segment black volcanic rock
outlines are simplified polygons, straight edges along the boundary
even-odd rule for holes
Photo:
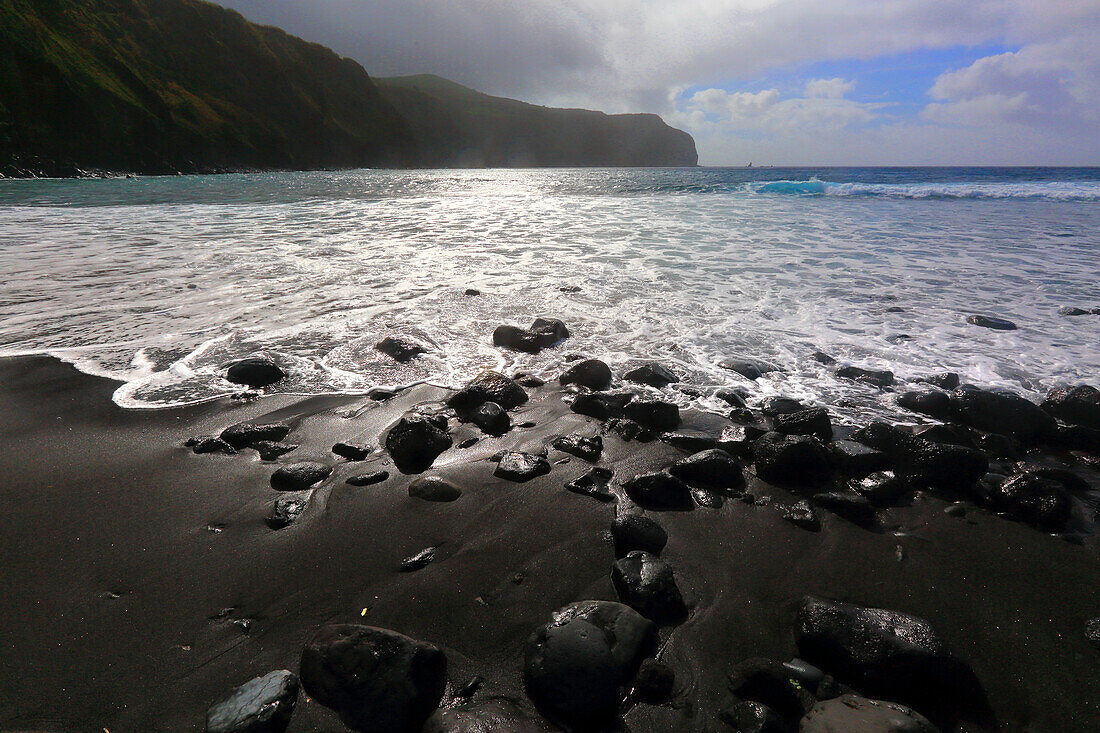
[[[1088,385],[1080,385],[1075,387],[1065,388],[1059,388],[1051,390],[1040,406],[1046,412],[1056,418],[1068,424],[1100,430],[1100,390]]]
[[[540,346],[543,348],[548,348],[569,337],[570,333],[563,321],[557,319],[537,318],[532,324],[530,331],[534,333],[538,336]]]
[[[422,476],[409,483],[407,490],[408,495],[413,498],[418,498],[426,501],[446,503],[454,501],[461,497],[462,493],[461,489],[440,476]]]
[[[892,466],[898,473],[928,485],[949,489],[966,489],[971,487],[988,471],[988,460],[985,455],[975,449],[954,445],[937,443],[914,436],[885,423],[877,422],[852,433],[852,439],[885,453],[890,459]]]
[[[494,402],[484,402],[474,410],[469,420],[479,427],[484,433],[494,436],[499,436],[508,432],[511,428],[511,420],[504,408]]]
[[[280,496],[275,500],[270,513],[265,519],[265,523],[273,529],[280,529],[290,525],[301,515],[308,503],[304,500],[293,496]]]
[[[717,438],[713,435],[702,431],[691,429],[679,429],[673,432],[666,432],[660,436],[660,440],[665,443],[681,450],[692,454],[717,447]]]
[[[505,453],[499,462],[494,472],[494,476],[508,480],[522,483],[551,472],[551,467],[547,459],[543,456],[520,452],[512,451]]]
[[[841,731],[891,733],[940,733],[939,729],[923,716],[909,708],[892,702],[872,700],[852,694],[847,694],[818,702],[800,722],[799,733],[837,733]]]
[[[680,381],[678,376],[666,367],[656,362],[649,362],[626,372],[623,378],[629,381],[654,387],[661,388]]]
[[[425,722],[438,706],[446,685],[446,659],[442,651],[433,645],[410,638],[391,630],[359,625],[343,624],[324,627],[305,647],[300,661],[300,675],[303,688],[313,700],[336,711],[345,725],[362,733],[418,733]]]
[[[967,666],[951,654],[945,642],[925,619],[892,610],[865,607],[807,596],[799,608],[795,637],[801,657],[869,693],[907,704],[933,718],[949,717],[979,707],[984,700],[973,674]]]
[[[716,716],[728,726],[733,733],[790,733],[791,727],[774,711],[762,703],[749,701],[741,701],[719,712]]]
[[[326,479],[332,473],[332,468],[326,464],[306,461],[282,466],[273,473],[270,480],[271,487],[279,491],[299,491],[304,490]]]
[[[719,367],[735,372],[748,379],[753,380],[757,380],[765,374],[769,372],[780,371],[778,367],[768,363],[756,360],[735,358],[722,359],[718,364]]]
[[[773,417],[784,414],[788,414],[802,411],[807,408],[803,404],[791,398],[779,396],[776,396],[767,398],[761,402],[759,409],[762,414]]]
[[[857,525],[864,528],[871,528],[876,522],[876,511],[868,499],[861,495],[849,492],[826,492],[813,495],[814,504],[823,507]]]
[[[623,557],[633,550],[642,550],[653,555],[659,555],[666,545],[668,537],[664,529],[654,520],[639,514],[625,514],[615,518],[610,530],[613,541],[616,557]]]
[[[782,505],[778,506],[781,516],[788,521],[803,529],[816,532],[820,529],[820,518],[807,500],[802,500],[790,505]]]
[[[652,509],[689,509],[693,506],[690,487],[681,480],[667,473],[659,472],[636,476],[622,485],[628,496],[641,507]]]
[[[430,418],[416,415],[410,415],[401,418],[389,431],[385,440],[385,447],[399,470],[403,473],[419,473],[431,467],[437,456],[453,446],[453,439]]]
[[[185,446],[190,447],[195,455],[208,454],[214,454],[233,455],[237,453],[237,449],[221,438],[207,435],[208,436],[196,436],[187,440]]]
[[[550,445],[555,449],[569,454],[590,462],[598,461],[603,450],[603,441],[600,435],[587,435],[579,433],[571,433],[571,434],[554,438]]]
[[[653,659],[647,659],[642,662],[633,684],[633,693],[635,698],[642,702],[650,704],[660,704],[668,700],[672,695],[675,685],[675,673],[672,668]]]
[[[857,442],[845,440],[829,443],[827,447],[839,472],[846,476],[854,478],[861,478],[878,471],[886,470],[889,466],[889,460],[887,454]]]
[[[944,390],[953,390],[959,387],[960,383],[960,377],[958,373],[952,372],[945,372],[924,378],[920,380]]]
[[[679,622],[686,616],[687,610],[676,582],[672,568],[668,563],[656,556],[641,550],[634,550],[615,562],[612,569],[612,581],[621,600],[643,616],[659,624],[671,624]]]
[[[543,338],[532,331],[512,325],[504,324],[495,329],[492,337],[494,346],[502,347],[515,351],[534,354],[539,353],[542,349]]]
[[[615,497],[608,488],[609,483],[614,473],[609,469],[601,467],[594,467],[585,474],[565,484],[565,488],[571,492],[591,497],[603,502],[613,501]]]
[[[660,432],[673,430],[680,425],[680,418],[679,409],[675,404],[659,400],[635,399],[626,404],[623,410],[624,416],[647,428]]]
[[[209,709],[206,718],[206,733],[283,733],[289,724],[299,695],[299,680],[294,674],[286,670],[278,670],[250,680],[234,690],[227,698]]]
[[[819,407],[806,409],[784,414],[775,415],[772,419],[773,428],[775,432],[787,435],[812,435],[824,442],[831,441],[833,434],[831,421],[828,411],[824,408]]]
[[[617,717],[622,687],[632,679],[642,659],[654,643],[654,625],[624,604],[602,601],[583,601],[567,607],[554,614],[552,621],[534,632],[524,646],[524,681],[528,696],[548,718],[574,730],[602,730]]]
[[[528,395],[518,384],[499,373],[487,370],[480,373],[477,377],[447,400],[447,405],[460,413],[473,411],[485,402],[494,402],[506,410],[512,409],[528,401]]]
[[[738,457],[749,457],[752,453],[754,442],[768,432],[763,429],[752,425],[734,425],[724,428],[716,443],[718,448]]]
[[[953,413],[952,396],[942,390],[921,390],[907,391],[898,395],[896,399],[898,405],[906,409],[940,419],[948,419]]]
[[[750,658],[734,666],[728,677],[728,688],[738,699],[760,703],[766,706],[787,720],[797,720],[813,706],[814,697],[800,686],[793,685],[790,672],[779,662],[762,658]]]
[[[249,423],[245,422],[233,425],[224,429],[220,434],[220,438],[239,450],[251,446],[258,442],[264,441],[277,442],[283,440],[291,431],[291,427],[283,423]]]
[[[678,461],[668,470],[672,475],[690,484],[696,484],[723,490],[737,489],[746,485],[740,465],[726,451],[717,449],[708,449]]]
[[[810,436],[786,436],[776,433],[768,433],[757,440],[753,446],[753,455],[757,476],[768,483],[790,486],[816,486],[825,482],[832,473],[832,463],[828,452],[821,442]]]
[[[575,384],[585,387],[594,391],[606,390],[611,385],[612,373],[607,364],[597,359],[587,359],[574,364],[560,376],[559,380],[562,385]]]
[[[626,405],[633,399],[634,395],[630,393],[617,393],[596,392],[577,395],[571,404],[571,410],[576,413],[592,417],[602,421],[622,416]]]
[[[251,444],[251,448],[256,450],[262,460],[267,461],[273,461],[285,454],[297,449],[298,445],[281,442],[267,441],[260,440]]]
[[[280,381],[286,376],[282,369],[272,360],[261,357],[255,357],[238,361],[229,366],[226,373],[226,379],[233,383],[255,388],[265,387]]]
[[[979,315],[971,315],[966,318],[967,323],[989,329],[996,330],[1017,330],[1017,325],[1009,320],[993,316]]]
[[[373,446],[366,444],[355,444],[344,442],[340,442],[333,445],[332,450],[333,454],[351,461],[361,461],[368,457],[373,450]]]
[[[1052,478],[1035,473],[1024,473],[1012,477],[993,488],[987,499],[993,508],[1007,513],[1013,517],[1050,531],[1056,531],[1063,528],[1071,516],[1071,501],[1063,483]]]
[[[389,356],[399,363],[406,363],[427,352],[427,348],[423,345],[407,339],[398,337],[386,337],[375,346],[376,350]]]
[[[369,473],[353,476],[347,479],[346,484],[357,487],[362,487],[371,486],[386,481],[389,477],[389,472],[384,470],[380,470]]]
[[[882,387],[886,387],[894,384],[894,373],[888,370],[870,370],[852,366],[845,366],[836,371],[837,376],[843,378],[861,382],[875,386]]]
[[[954,391],[952,401],[953,411],[958,420],[978,429],[1009,436],[1024,442],[1032,442],[1044,440],[1052,434],[1056,426],[1054,419],[1037,405],[1015,394],[996,392],[965,386]]]

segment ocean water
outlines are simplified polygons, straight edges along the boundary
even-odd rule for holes
[[[744,386],[754,399],[779,394],[844,408],[851,419],[900,413],[888,393],[836,378],[811,355],[822,350],[843,364],[892,369],[900,380],[952,369],[969,381],[1036,397],[1055,384],[1097,380],[1100,369],[1100,316],[1060,316],[1060,307],[1100,308],[1100,169],[702,169],[357,171],[91,180],[0,180],[0,355],[52,354],[87,372],[122,381],[114,401],[131,408],[157,408],[212,399],[240,390],[221,378],[229,361],[262,352],[284,362],[292,376],[270,391],[301,394],[348,393],[419,382],[458,386],[484,368],[527,370],[552,378],[573,353],[605,358],[618,371],[650,358],[671,366],[702,396],[666,389],[680,404],[719,409],[712,393],[721,386]],[[538,316],[562,318],[574,336],[535,357],[493,348],[490,333],[501,323],[525,325]],[[373,348],[386,335],[408,336],[431,347],[428,355],[401,366]],[[783,369],[753,383],[717,365],[728,356],[767,360]],[[1017,331],[991,331],[965,323],[974,312],[1005,317],[1020,324]]]

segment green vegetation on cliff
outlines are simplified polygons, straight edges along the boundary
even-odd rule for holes
[[[297,168],[364,165],[401,165],[413,162],[415,150],[407,124],[381,96],[363,67],[321,46],[304,42],[279,30],[250,23],[237,13],[200,0],[0,0],[0,153],[32,165],[37,159],[49,166],[159,171],[241,168]]]
[[[654,115],[608,115],[580,110],[556,110],[488,96],[436,77],[424,76],[385,80],[381,90],[358,63],[277,29],[251,23],[235,12],[201,0],[0,0],[0,173],[69,175],[85,169],[149,172],[367,167],[522,165],[695,165],[695,147],[690,135],[670,128]]]

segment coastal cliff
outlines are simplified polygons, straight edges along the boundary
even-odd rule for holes
[[[160,173],[246,170],[489,165],[695,165],[694,141],[651,115],[612,116],[577,110],[555,110],[487,96],[431,76],[388,80],[382,91],[358,63],[275,28],[257,25],[232,10],[197,0],[0,0],[0,174],[71,176],[90,170]]]
[[[443,167],[696,166],[698,159],[694,141],[688,133],[669,127],[659,116],[651,114],[630,114],[610,115],[590,110],[549,108],[485,94],[431,74],[377,79],[378,88],[411,125],[422,161],[429,165]]]

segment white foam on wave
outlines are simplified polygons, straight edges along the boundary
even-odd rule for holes
[[[661,392],[681,404],[726,409],[710,396],[718,386],[743,386],[754,400],[780,394],[818,403],[854,405],[850,414],[874,415],[891,409],[889,396],[841,379],[810,357],[819,348],[846,364],[895,371],[901,379],[952,369],[975,383],[1004,387],[1033,397],[1058,381],[1080,381],[1100,369],[1095,343],[1100,318],[1060,318],[1059,305],[1091,306],[1100,209],[1086,204],[1072,208],[1017,205],[1030,183],[974,184],[1007,187],[981,205],[951,207],[932,223],[914,207],[872,204],[876,199],[932,197],[932,191],[974,192],[970,184],[841,184],[816,179],[740,184],[740,196],[715,196],[713,191],[609,195],[599,185],[589,194],[559,181],[628,175],[608,172],[483,172],[479,174],[424,172],[378,174],[390,191],[407,179],[410,195],[363,197],[375,183],[374,173],[308,178],[350,187],[330,200],[303,186],[302,200],[289,203],[120,206],[74,210],[26,207],[0,225],[20,246],[0,250],[10,297],[0,305],[0,353],[53,353],[91,374],[120,380],[114,401],[130,408],[170,407],[216,399],[241,390],[223,379],[228,363],[255,354],[267,354],[285,364],[291,377],[269,391],[293,394],[359,393],[423,382],[456,387],[486,368],[557,378],[571,353],[602,358],[619,374],[644,360],[664,362],[705,395],[698,400],[672,387]],[[501,322],[525,326],[538,316],[564,319],[573,333],[569,341],[535,356],[494,349],[490,334]],[[429,354],[401,366],[373,349],[391,334],[428,344]],[[717,365],[728,356],[770,361],[784,369],[751,383]],[[1019,332],[992,332],[965,324],[969,311],[1000,315],[1020,322]],[[835,206],[806,206],[799,196],[836,196]],[[1044,195],[1091,184],[1064,182]],[[470,285],[483,291],[477,298],[462,295]]]

